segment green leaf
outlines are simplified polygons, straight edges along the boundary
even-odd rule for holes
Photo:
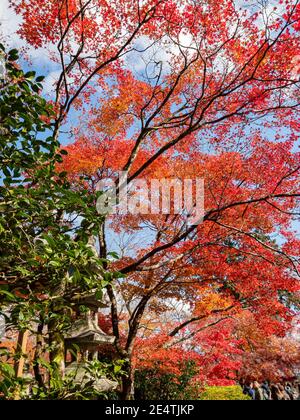
[[[7,363],[1,363],[1,369],[2,373],[9,376],[9,377],[13,377],[15,376],[15,372],[13,367],[11,367],[13,366]]]
[[[115,252],[110,252],[109,251],[108,256],[112,256],[111,257],[118,260],[119,259],[119,255]]]
[[[18,51],[17,49],[12,49],[14,50],[9,51],[8,56],[9,61],[14,61],[18,60],[19,56]]]
[[[5,295],[7,297],[11,300],[15,300],[17,298],[14,295],[6,290],[0,289],[0,295]]]
[[[35,77],[36,73],[34,71],[30,71],[26,73],[24,77],[29,80],[33,80]]]
[[[98,301],[102,300],[103,296],[103,292],[102,290],[98,290],[95,294],[95,296],[96,300],[100,300]]]
[[[34,85],[33,84],[32,89],[35,93],[39,93],[40,91],[40,87],[38,85]]]
[[[114,367],[114,373],[117,374],[122,370],[122,366],[116,365]]]
[[[7,167],[4,167],[2,170],[5,176],[9,178],[11,175],[11,174]]]

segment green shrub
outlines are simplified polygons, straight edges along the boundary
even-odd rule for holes
[[[204,391],[200,396],[200,400],[250,400],[250,397],[247,396],[243,394],[242,389],[238,386],[215,386],[213,387],[206,387]]]
[[[199,385],[194,379],[197,372],[196,364],[192,361],[184,362],[181,367],[181,374],[177,376],[174,374],[163,373],[157,365],[154,369],[137,370],[135,374],[135,396],[136,400],[194,400],[198,399],[199,393]]]

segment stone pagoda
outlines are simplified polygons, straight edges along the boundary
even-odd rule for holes
[[[75,308],[78,308],[79,315],[79,307],[83,306],[89,309],[83,317],[78,316],[65,336],[65,342],[66,356],[69,351],[71,355],[71,362],[66,364],[65,374],[75,374],[74,382],[81,385],[81,386],[91,382],[92,378],[87,372],[86,368],[87,362],[98,359],[101,346],[114,345],[115,338],[102,331],[98,324],[98,320],[99,310],[109,308],[105,299],[99,300],[95,297],[97,292],[93,291],[88,294],[79,296],[74,298]],[[104,377],[94,380],[93,387],[100,392],[106,392],[115,390],[119,386],[117,382],[111,381]]]

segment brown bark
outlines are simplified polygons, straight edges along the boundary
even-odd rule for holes
[[[122,386],[121,399],[127,401],[134,400],[134,371],[132,367],[132,360],[131,355],[126,361],[123,367],[123,369],[125,372],[124,376],[122,378]]]
[[[36,347],[35,351],[33,368],[36,381],[37,381],[39,387],[45,390],[46,388],[43,375],[40,370],[40,364],[39,359],[41,358],[43,351],[43,329],[44,325],[39,323],[37,331],[36,343]]]

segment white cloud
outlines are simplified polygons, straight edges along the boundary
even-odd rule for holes
[[[33,65],[44,66],[47,71],[47,67],[51,69],[53,68],[53,64],[50,59],[48,51],[44,48],[34,48],[28,45],[26,41],[22,39],[17,33],[19,27],[22,22],[22,18],[15,13],[13,9],[9,7],[9,0],[0,0],[0,40],[6,44],[8,48],[15,48],[25,50],[29,60]],[[51,48],[51,50],[54,51],[55,47]]]
[[[282,16],[285,11],[285,4],[279,0],[266,0],[263,2],[249,2],[246,0],[235,0],[236,8],[243,11],[247,10],[249,15],[255,12],[262,12],[258,17],[256,22],[256,26],[261,30],[265,29],[267,24],[269,27],[275,21],[277,17]]]
[[[57,66],[50,60],[48,51],[44,48],[40,48],[36,49],[28,45],[17,33],[19,27],[22,22],[22,18],[15,13],[14,10],[9,7],[9,0],[0,0],[0,40],[5,43],[8,48],[16,48],[24,51],[26,56],[33,67],[38,66],[39,68],[39,73],[48,74],[43,84],[44,86],[44,93],[50,95],[54,93],[54,85],[59,76],[60,72],[56,70]],[[42,72],[41,66],[44,68]]]
[[[152,62],[152,63],[161,61],[166,64],[167,59],[167,55],[165,50],[161,46],[157,44],[153,44],[153,41],[149,37],[145,36],[140,36],[137,40],[134,45],[135,50],[126,55],[126,66],[132,70],[137,73],[143,73],[147,70],[152,72],[154,68],[149,69],[149,63]]]
[[[55,84],[58,80],[59,77],[61,73],[60,70],[57,70],[50,72],[43,82],[43,88],[44,86],[43,93],[50,95],[54,93],[55,88]]]
[[[192,53],[193,51],[191,48],[196,46],[192,35],[186,32],[180,34],[178,41],[180,47],[172,40],[166,36],[158,41],[154,42],[147,36],[142,36],[137,39],[134,45],[134,50],[126,55],[125,62],[126,67],[138,74],[143,74],[147,73],[147,76],[151,78],[158,74],[159,68],[158,63],[162,63],[162,73],[167,75],[171,70],[171,64],[174,60],[174,57],[178,57],[182,54],[180,50],[185,50],[186,55],[188,55],[189,48]]]
[[[24,43],[16,33],[20,24],[23,20],[18,16],[15,13],[10,7],[9,9],[9,4],[8,0],[1,0],[0,7],[0,27],[1,31],[0,34],[0,38],[7,43],[9,47],[20,48],[24,46]]]

